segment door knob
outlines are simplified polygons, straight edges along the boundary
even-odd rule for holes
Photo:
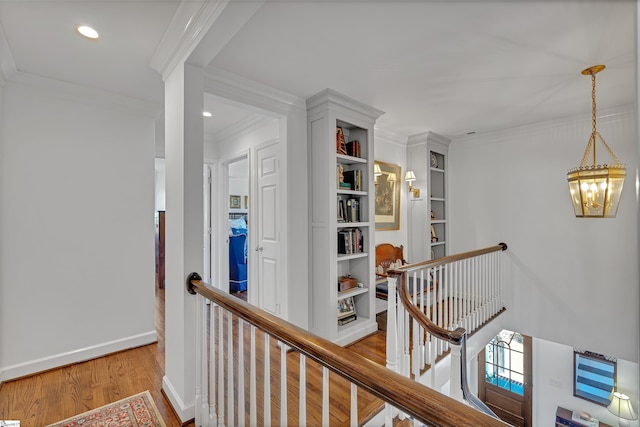
[[[257,252],[261,252],[263,251],[263,247],[259,245],[258,245],[255,250]]]

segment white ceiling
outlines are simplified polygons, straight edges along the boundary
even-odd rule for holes
[[[498,0],[490,1],[298,0],[267,1],[214,57],[211,66],[304,98],[329,87],[386,112],[378,121],[379,128],[402,137],[431,130],[449,136],[502,129],[590,112],[590,79],[580,74],[581,69],[602,62],[608,68],[598,75],[598,109],[635,103],[635,0],[550,1]],[[18,71],[97,88],[159,103],[164,99],[162,78],[149,63],[180,6],[178,0],[32,0],[12,1],[0,0],[0,21],[10,51],[4,53],[0,42],[0,59],[5,64],[9,53]],[[209,134],[219,132],[239,120],[246,120],[252,113],[226,104],[206,96],[205,107],[219,111],[204,123]],[[75,34],[74,27],[82,22],[93,26],[102,34],[98,41],[88,41]]]

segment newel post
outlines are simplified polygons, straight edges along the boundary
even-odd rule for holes
[[[397,331],[398,327],[397,318],[397,305],[398,301],[396,289],[397,289],[397,277],[393,276],[389,276],[387,282],[387,305],[386,328],[386,367],[394,372],[398,372],[398,340]],[[392,426],[397,410],[388,403],[385,403],[385,426]]]
[[[461,383],[462,385],[462,370],[467,369],[466,365],[462,366],[462,359],[461,355],[462,349],[462,345],[450,344],[450,386],[449,397],[450,397],[463,403],[464,399]]]

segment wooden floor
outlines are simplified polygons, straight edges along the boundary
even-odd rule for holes
[[[156,300],[156,326],[159,342],[46,372],[0,385],[0,420],[21,420],[21,427],[41,427],[121,399],[148,389],[168,427],[179,426],[179,421],[161,390],[165,362],[164,351],[164,290],[158,290]],[[377,363],[385,364],[385,340],[384,333],[380,331],[352,345],[352,349]],[[381,403],[359,390],[359,406],[363,406],[362,415],[377,408]],[[307,374],[307,383],[316,389],[321,382],[321,369],[311,368]],[[318,423],[319,404],[310,401],[308,419],[310,423]],[[345,408],[344,399],[331,387],[332,403],[348,413],[348,402]],[[332,425],[341,425],[345,419],[332,410]],[[298,364],[290,363],[288,370],[297,370]],[[297,414],[297,408],[290,404],[288,410]],[[337,379],[332,376],[332,386]],[[310,400],[314,393],[309,393]],[[186,425],[193,426],[194,422]],[[339,414],[344,411],[335,411]]]

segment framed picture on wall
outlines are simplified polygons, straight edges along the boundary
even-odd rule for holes
[[[234,209],[238,209],[241,208],[241,196],[237,195],[230,195],[230,208]]]
[[[248,195],[245,195],[244,198],[244,208],[247,209],[248,209],[249,200]]]
[[[399,230],[400,226],[400,200],[401,166],[378,161],[375,161],[375,165],[379,166],[381,174],[375,177],[375,227],[377,231],[390,230]]]

